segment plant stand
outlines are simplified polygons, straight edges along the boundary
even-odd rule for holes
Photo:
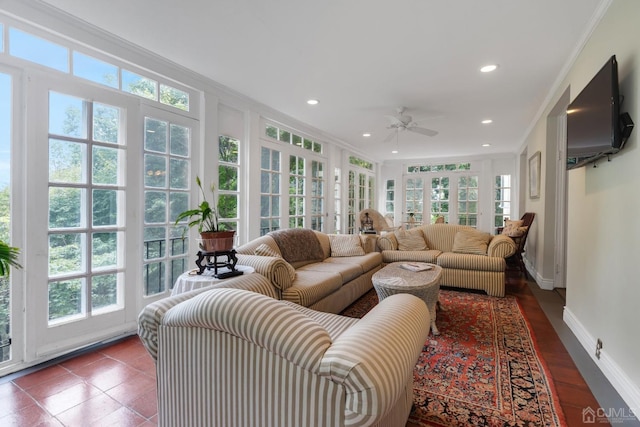
[[[233,249],[228,251],[215,251],[211,252],[203,251],[198,251],[196,263],[199,269],[198,274],[201,275],[205,269],[214,269],[214,277],[221,279],[242,275],[243,272],[235,269],[237,262],[236,251]],[[227,268],[228,271],[218,273],[218,268]],[[205,264],[202,263],[206,260]]]

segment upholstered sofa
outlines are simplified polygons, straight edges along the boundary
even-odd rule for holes
[[[505,295],[505,280],[506,258],[514,254],[517,248],[512,239],[505,235],[493,235],[481,232],[471,227],[451,224],[428,224],[404,231],[398,231],[381,235],[377,242],[384,264],[402,261],[418,261],[438,264],[443,270],[440,285],[461,288],[483,290],[489,295],[501,297]]]
[[[382,266],[382,255],[376,251],[375,236],[372,241],[368,235],[345,235],[327,234],[307,229],[296,228],[272,232],[236,248],[238,264],[252,266],[256,272],[266,276],[277,290],[279,298],[319,311],[337,314],[372,288],[372,276]]]
[[[295,303],[279,300],[262,293],[230,288],[195,290],[151,305],[140,314],[143,332],[140,336],[157,361],[158,419],[160,426],[272,426],[276,427],[333,426],[405,426],[413,401],[413,369],[429,333],[430,315],[423,301],[409,294],[395,295],[385,299],[360,320],[312,310]],[[251,280],[256,282],[251,287],[270,293],[270,281],[257,273],[233,279],[236,285]]]

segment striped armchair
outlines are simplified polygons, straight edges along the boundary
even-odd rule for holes
[[[275,427],[332,426],[405,426],[413,400],[413,369],[429,332],[429,313],[423,301],[408,294],[396,295],[384,300],[361,319],[352,319],[333,314],[315,311],[297,304],[238,289],[212,289],[181,303],[167,311],[160,321],[157,360],[159,426],[271,426]]]

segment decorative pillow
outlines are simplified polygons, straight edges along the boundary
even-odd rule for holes
[[[510,237],[522,237],[528,228],[527,226],[523,226],[523,220],[506,220],[504,230],[503,228],[502,234],[506,235]]]
[[[266,244],[261,244],[254,250],[254,254],[260,256],[276,257],[282,259],[286,265],[287,271],[291,279],[291,281],[295,280],[296,275],[295,268],[290,264],[284,260],[280,254]]]
[[[462,230],[457,232],[454,238],[454,242],[452,252],[457,253],[462,253],[483,255],[487,255],[488,245],[492,237],[489,233],[482,232],[477,230]]]
[[[333,257],[339,257],[360,256],[365,255],[364,247],[363,249],[359,235],[353,234],[337,234],[339,235],[330,234],[329,237],[330,241],[331,255]]]
[[[427,250],[428,248],[423,236],[422,230],[419,228],[415,228],[410,230],[398,230],[394,232],[396,239],[398,242],[398,250],[403,251],[414,251]]]

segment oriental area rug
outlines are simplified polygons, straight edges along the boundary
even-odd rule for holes
[[[414,370],[414,407],[411,412],[408,425],[417,426],[562,426],[566,424],[550,377],[547,373],[543,360],[537,354],[535,340],[515,297],[498,298],[476,293],[446,290],[440,290],[441,309],[437,313],[437,325],[440,332],[439,336],[430,335],[425,345]],[[378,303],[376,292],[372,290],[340,314],[352,317],[361,317]]]

